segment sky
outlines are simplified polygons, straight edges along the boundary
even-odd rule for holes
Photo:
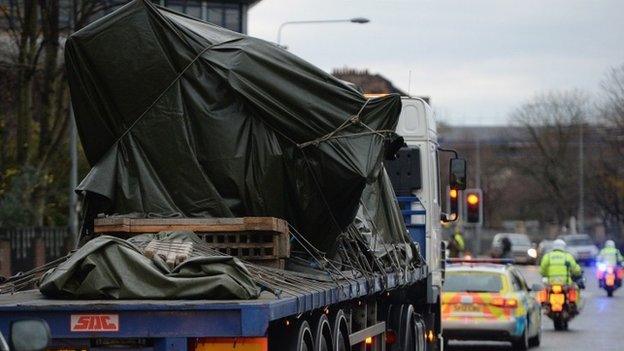
[[[401,89],[413,95],[430,95],[433,108],[442,120],[457,125],[493,125],[506,123],[513,110],[536,94],[557,90],[580,89],[595,97],[600,96],[599,86],[609,68],[624,64],[624,0],[343,0],[262,0],[249,11],[249,34],[275,43],[279,25],[286,21],[366,17],[372,21],[366,25],[347,23],[285,26],[282,32],[282,42],[290,51],[327,71],[347,67],[367,70],[385,76]]]

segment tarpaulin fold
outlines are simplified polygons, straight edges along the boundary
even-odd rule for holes
[[[43,276],[40,285],[40,290],[46,297],[64,299],[250,299],[259,297],[260,290],[243,264],[236,258],[229,256],[204,256],[192,258],[170,269],[158,254],[152,258],[146,257],[131,241],[109,236],[100,236],[85,244],[67,260]],[[191,232],[169,232],[156,235],[144,235],[133,240],[147,240],[158,239],[162,241],[189,242],[201,243],[201,239]]]
[[[395,129],[401,107],[399,96],[393,95],[369,100],[360,93],[325,72],[271,43],[237,33],[155,6],[148,1],[135,0],[113,13],[87,26],[69,37],[66,46],[66,63],[77,127],[91,170],[76,190],[86,193],[87,206],[109,215],[208,217],[272,216],[286,219],[320,250],[331,250],[337,237],[355,218],[363,189],[377,179],[383,158],[385,138]],[[331,134],[331,138],[303,147],[299,146]]]

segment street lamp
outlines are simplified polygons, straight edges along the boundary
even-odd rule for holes
[[[365,24],[370,22],[370,20],[366,18],[362,17],[353,17],[355,18],[347,19],[323,20],[316,20],[294,21],[289,21],[282,23],[279,27],[277,34],[277,42],[278,46],[281,46],[281,36],[282,30],[286,25],[301,24],[314,24],[337,23],[348,23]]]

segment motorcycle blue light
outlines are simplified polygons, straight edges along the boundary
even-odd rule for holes
[[[597,266],[597,267],[599,271],[603,271],[603,272],[605,271],[607,267],[606,268],[606,264],[602,263],[598,263]]]

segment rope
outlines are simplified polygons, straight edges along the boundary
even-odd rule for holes
[[[342,124],[332,131],[323,136],[316,139],[301,143],[295,144],[301,149],[311,145],[317,146],[322,142],[332,139],[350,137],[364,135],[375,134],[380,136],[385,137],[384,133],[394,132],[390,130],[375,130],[370,127],[361,121],[360,115],[371,100],[372,99],[367,99],[356,114],[345,120]],[[357,133],[346,135],[337,136],[336,134],[347,128],[348,126],[358,124],[363,126],[369,130],[369,132]]]
[[[156,98],[139,116],[115,141],[113,144],[115,144],[128,134],[133,127],[153,108],[168,91],[184,74],[205,52],[217,46],[240,40],[241,39],[235,38],[237,39],[231,39],[223,42],[212,44],[207,46],[198,53],[183,69],[170,83]]]

